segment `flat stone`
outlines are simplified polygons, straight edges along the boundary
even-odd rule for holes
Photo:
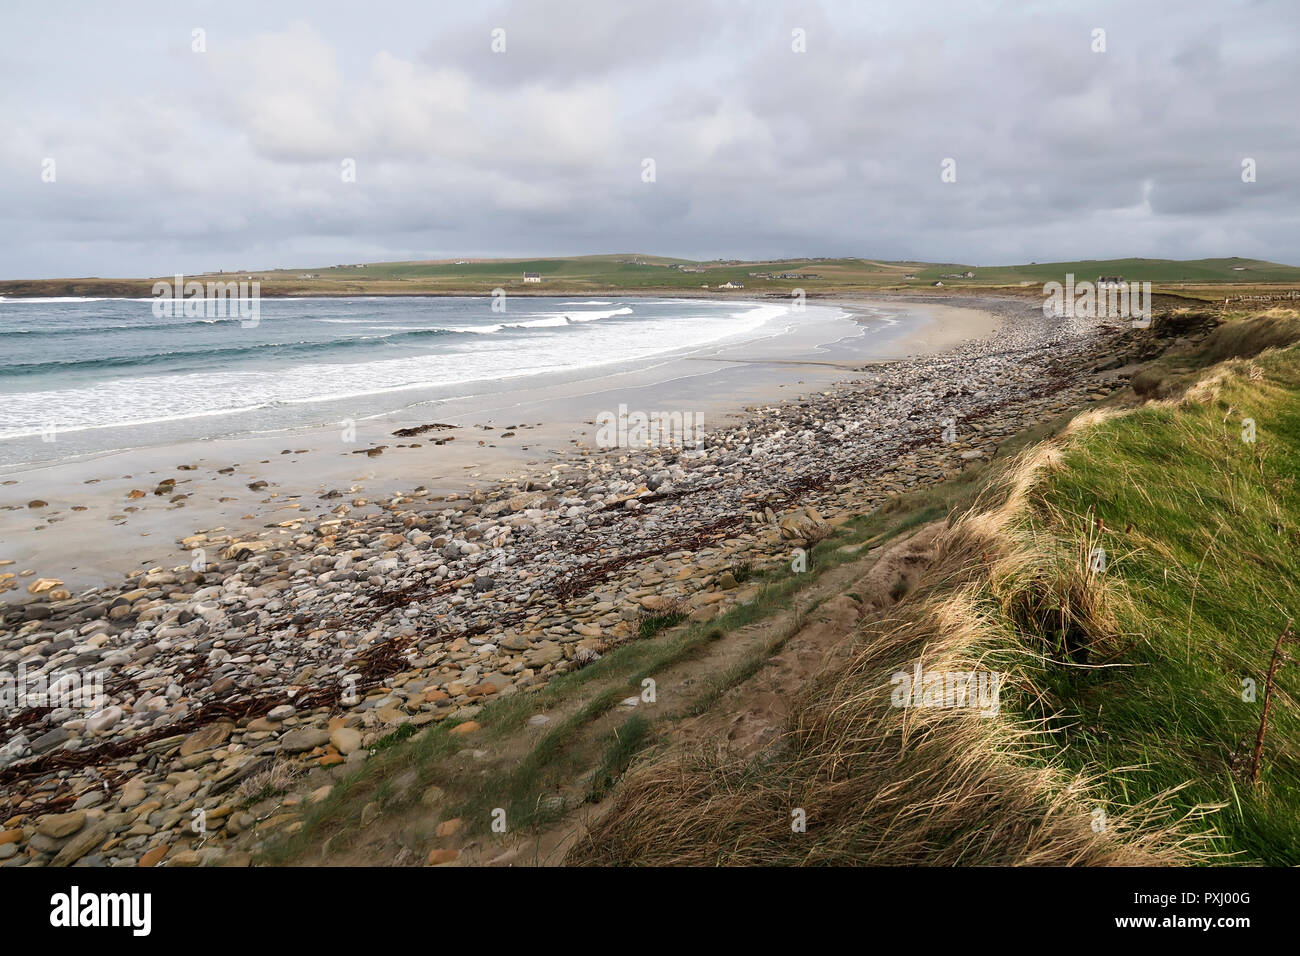
[[[30,746],[33,753],[38,754],[54,749],[71,738],[73,733],[62,727],[57,727],[43,734],[31,741]]]
[[[226,742],[233,731],[234,725],[227,722],[217,722],[204,727],[186,737],[180,747],[180,755],[184,757],[203,751],[213,749]]]
[[[84,811],[76,811],[68,813],[48,815],[42,818],[38,826],[38,832],[50,838],[61,839],[69,836],[80,830],[85,823],[86,815]]]
[[[330,734],[328,730],[308,727],[286,733],[281,739],[281,748],[289,753],[296,753],[305,752],[326,744],[330,739]]]
[[[164,859],[170,848],[170,844],[161,844],[154,847],[141,856],[137,865],[140,867],[154,867]]]
[[[359,731],[352,728],[340,727],[329,733],[329,740],[339,752],[340,754],[347,755],[361,748],[362,735]]]
[[[106,841],[111,834],[111,830],[106,822],[102,821],[85,828],[71,838],[56,855],[51,865],[56,866],[68,866],[80,859],[92,850],[98,847]]]

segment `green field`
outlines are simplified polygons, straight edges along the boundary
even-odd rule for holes
[[[520,259],[479,259],[339,264],[274,270],[234,269],[189,276],[203,280],[257,279],[263,295],[329,294],[486,294],[499,287],[514,293],[553,294],[668,292],[716,295],[723,283],[742,283],[744,289],[723,290],[739,296],[773,294],[785,296],[798,287],[813,295],[871,290],[930,290],[940,281],[946,289],[1035,289],[1070,272],[1081,282],[1109,274],[1185,292],[1207,287],[1211,299],[1228,287],[1240,292],[1300,286],[1300,267],[1239,258],[1191,260],[1123,259],[994,266],[881,261],[861,258],[839,258],[748,261],[699,261],[630,254]],[[0,295],[150,295],[151,278],[80,278],[0,281]],[[540,283],[524,283],[524,272],[538,273]],[[799,278],[780,279],[782,273],[799,274]],[[770,272],[774,279],[752,275]],[[974,277],[952,278],[973,271]]]

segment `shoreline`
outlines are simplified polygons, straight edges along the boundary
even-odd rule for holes
[[[205,553],[202,567],[140,569],[121,584],[74,596],[55,584],[20,605],[0,605],[0,670],[57,687],[73,675],[105,675],[86,700],[20,704],[0,714],[0,802],[17,832],[0,866],[247,860],[246,846],[292,818],[274,801],[247,806],[271,766],[286,762],[306,772],[303,785],[324,793],[365,761],[374,745],[408,724],[413,731],[447,720],[471,734],[483,703],[527,692],[638,636],[645,616],[676,611],[702,622],[755,599],[759,586],[740,570],[789,568],[790,554],[894,496],[953,476],[996,455],[1001,442],[1045,418],[1125,386],[1117,373],[1102,383],[1085,368],[1109,348],[1106,328],[1074,320],[1049,322],[1030,310],[1003,323],[995,335],[933,355],[848,370],[818,365],[824,377],[720,421],[703,447],[582,448],[510,480],[443,496],[424,487],[361,503],[335,488],[322,497],[321,510],[234,533],[212,529],[183,542]],[[42,821],[66,810],[86,832],[59,838],[38,832]],[[203,807],[211,828],[201,841],[186,831],[190,807]]]
[[[199,440],[98,452],[50,463],[35,463],[0,472],[0,562],[0,573],[15,574],[8,589],[0,578],[0,606],[27,598],[25,585],[42,578],[59,580],[68,591],[112,586],[133,570],[183,565],[191,559],[176,542],[215,528],[254,534],[268,524],[297,518],[332,490],[345,493],[350,501],[383,499],[420,484],[434,494],[471,494],[510,480],[520,480],[588,446],[594,414],[609,407],[692,409],[711,422],[729,422],[749,407],[852,378],[871,366],[933,353],[995,332],[1006,318],[978,308],[925,303],[920,309],[904,303],[856,298],[830,302],[864,330],[842,355],[793,328],[743,344],[652,362],[644,368],[595,375],[556,385],[507,389],[497,401],[481,397],[443,402],[422,409],[406,406],[357,422],[356,444],[341,444],[337,425],[294,427],[270,434]],[[406,440],[391,433],[437,420],[459,426]],[[877,309],[896,312],[905,334],[882,338]],[[33,499],[49,503],[40,509],[24,507]],[[361,513],[373,513],[377,506],[366,503]],[[177,483],[157,495],[169,478]]]

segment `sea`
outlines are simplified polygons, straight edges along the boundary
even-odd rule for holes
[[[796,323],[847,317],[838,307],[810,304],[797,314],[791,304],[668,298],[423,297],[261,298],[252,318],[228,302],[228,314],[160,315],[155,299],[85,298],[0,298],[0,469],[148,445],[273,433],[308,426],[361,420],[423,405],[431,422],[440,403],[652,366],[780,335]]]

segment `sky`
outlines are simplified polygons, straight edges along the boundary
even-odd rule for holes
[[[394,260],[635,252],[700,259],[841,256],[986,265],[1137,256],[1175,258],[1243,256],[1300,265],[1300,0],[1121,2],[774,0],[595,0],[291,2],[5,0],[0,13],[0,278],[161,275]]]

